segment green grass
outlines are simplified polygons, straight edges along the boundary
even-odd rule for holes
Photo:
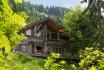
[[[32,57],[25,55],[21,53],[12,53],[8,56],[8,60],[7,58],[4,62],[0,63],[0,69],[3,70],[44,70],[43,66],[44,64],[44,59],[40,58]]]
[[[7,59],[6,58],[4,62],[0,62],[0,70],[45,70],[43,66],[44,66],[45,60],[42,58],[35,57],[31,57],[21,53],[10,53]],[[64,66],[65,70],[73,70],[71,66],[71,64],[67,64]]]

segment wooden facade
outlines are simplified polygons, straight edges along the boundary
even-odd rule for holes
[[[51,52],[55,52],[61,54],[62,58],[71,58],[71,55],[67,50],[68,45],[67,40],[69,40],[70,36],[69,38],[63,31],[64,28],[52,19],[53,18],[48,17],[46,18],[41,20],[34,23],[29,24],[24,27],[25,28],[20,29],[19,34],[24,33],[22,34],[26,35],[27,39],[24,39],[19,45],[16,50],[19,51],[20,51],[29,55],[34,56],[47,57]]]

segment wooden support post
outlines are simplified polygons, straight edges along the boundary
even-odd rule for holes
[[[57,32],[57,40],[60,40],[60,34],[61,33]]]
[[[53,38],[51,36],[51,32],[49,32],[49,39]]]
[[[29,53],[32,53],[31,49],[32,51],[32,43],[30,43],[28,47],[27,45],[27,50],[29,50]]]
[[[45,37],[45,32],[44,29],[42,33],[44,34],[42,34],[44,39]]]
[[[34,36],[34,28],[31,28],[31,36]]]
[[[47,23],[45,26],[45,31],[46,39],[47,41]]]
[[[37,53],[36,44],[34,41],[34,50],[35,52],[33,53]]]
[[[47,42],[45,42],[44,51],[44,53],[47,53]]]

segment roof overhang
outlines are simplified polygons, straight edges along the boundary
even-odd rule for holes
[[[49,26],[55,30],[55,31],[59,31],[64,28],[64,27],[54,20],[52,18],[48,17],[47,18],[41,19],[35,22],[31,23],[20,29],[18,33],[23,33],[27,30],[38,25],[43,24],[48,24],[48,26]]]

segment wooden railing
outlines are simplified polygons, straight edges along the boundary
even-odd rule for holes
[[[47,39],[54,40],[60,40],[60,33],[56,32],[47,32]]]
[[[26,53],[29,55],[35,57],[45,57],[45,58],[49,56],[51,54],[39,53]],[[79,56],[61,56],[61,59],[73,59],[78,60],[79,58]]]
[[[47,40],[61,40],[60,35],[60,33],[58,32],[48,32],[50,31],[45,32],[44,30],[39,31],[41,32],[35,33],[33,35],[27,36],[29,40],[30,39],[36,38],[34,39],[39,38],[43,38]],[[39,35],[39,33],[40,33],[40,34]]]

